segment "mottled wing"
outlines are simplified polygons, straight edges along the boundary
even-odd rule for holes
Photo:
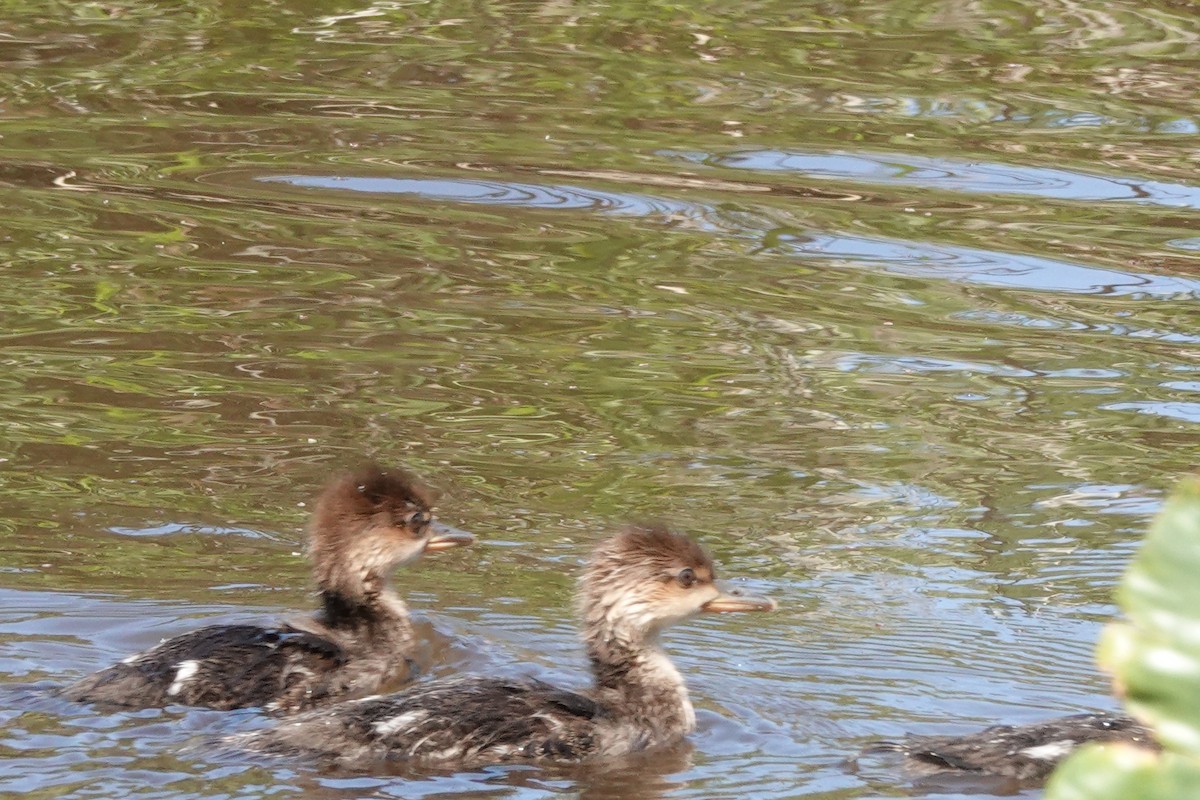
[[[278,708],[299,708],[317,701],[324,693],[324,677],[342,663],[345,655],[338,644],[316,635],[287,628],[271,629],[245,625],[210,627],[180,635],[79,681],[62,692],[68,699],[133,707],[152,707],[175,703],[222,709],[274,704]]]
[[[466,678],[434,682],[399,694],[345,703],[326,711],[303,715],[257,738],[257,746],[272,752],[329,756],[344,765],[364,766],[373,761],[396,760],[426,763],[452,762],[459,764],[549,760],[576,761],[592,755],[596,749],[595,723],[604,716],[602,707],[585,695],[559,689],[537,681]]]
[[[1041,779],[1047,776],[1060,761],[1082,744],[1091,741],[1125,741],[1154,747],[1149,731],[1132,719],[1104,714],[1083,714],[1022,726],[994,726],[974,734],[958,737],[913,737],[905,742],[909,758],[936,768],[1000,775],[1024,780]]]

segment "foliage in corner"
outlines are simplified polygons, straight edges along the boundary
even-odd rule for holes
[[[1124,577],[1116,598],[1126,614],[1126,621],[1107,626],[1097,651],[1100,664],[1113,675],[1117,692],[1123,696],[1130,712],[1153,729],[1164,750],[1159,754],[1123,745],[1096,745],[1083,748],[1060,766],[1048,785],[1045,800],[1179,800],[1198,797],[1200,784],[1200,477],[1186,480],[1174,493],[1153,524],[1145,542]]]

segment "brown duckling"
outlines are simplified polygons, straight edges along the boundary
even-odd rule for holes
[[[684,681],[662,649],[658,638],[665,627],[701,612],[767,611],[776,607],[772,600],[723,594],[716,586],[713,561],[688,537],[658,525],[630,527],[597,547],[580,582],[578,597],[587,652],[595,686],[578,691],[559,688],[534,679],[460,677],[426,683],[398,693],[347,702],[294,717],[276,727],[233,738],[237,743],[262,751],[313,758],[325,764],[361,770],[388,762],[439,767],[459,767],[505,762],[571,763],[626,754],[678,741],[695,728],[695,717]]]
[[[1157,750],[1151,731],[1130,717],[1103,713],[1085,713],[1018,726],[1000,725],[962,736],[910,736],[899,742],[880,743],[867,749],[876,752],[886,751],[903,753],[905,768],[914,775],[923,776],[951,773],[972,774],[1012,779],[1027,787],[1042,783],[1061,761],[1086,742],[1123,742]]]
[[[211,626],[177,636],[74,683],[61,692],[67,699],[139,708],[178,704],[224,709],[259,706],[282,713],[306,709],[351,695],[371,693],[387,683],[408,678],[416,639],[406,606],[389,582],[393,571],[426,553],[470,544],[474,537],[437,522],[432,513],[433,495],[406,472],[373,466],[333,478],[317,499],[310,524],[310,552],[322,607],[314,617],[270,627],[251,625]]]

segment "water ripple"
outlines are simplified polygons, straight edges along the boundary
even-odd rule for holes
[[[746,150],[719,154],[677,151],[659,151],[666,158],[718,167],[761,172],[786,172],[813,178],[832,179],[989,194],[1006,194],[1074,201],[1125,202],[1191,209],[1200,209],[1200,186],[1098,175],[1063,169],[903,154],[885,154],[776,150]]]
[[[1200,403],[1186,402],[1171,402],[1137,401],[1108,404],[1100,407],[1105,410],[1122,411],[1131,411],[1140,414],[1162,417],[1193,423],[1200,423]]]
[[[667,217],[695,229],[753,241],[775,253],[838,261],[843,266],[866,262],[889,272],[927,279],[949,280],[1003,288],[1075,294],[1103,294],[1135,297],[1200,298],[1200,279],[1113,270],[1056,259],[962,246],[823,232],[779,234],[768,214],[724,213],[714,206],[640,195],[555,184],[543,185],[494,180],[487,181],[451,178],[367,178],[302,175],[261,176],[258,180],[304,187],[379,194],[409,195],[433,200],[516,207],[583,210],[639,217]]]

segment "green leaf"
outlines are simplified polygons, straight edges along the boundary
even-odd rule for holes
[[[1200,756],[1200,479],[1187,480],[1175,493],[1155,521],[1145,543],[1126,574],[1117,595],[1129,621],[1111,626],[1102,639],[1099,651],[1100,662],[1115,676],[1118,688],[1125,694],[1130,710],[1153,727],[1160,741],[1169,749]]]
[[[1180,800],[1195,798],[1200,781],[1200,761],[1168,753],[1160,755],[1139,748],[1123,745],[1088,745],[1072,756],[1055,771],[1047,787],[1045,800]]]
[[[1127,620],[1107,627],[1097,651],[1101,664],[1113,674],[1118,693],[1123,694],[1132,713],[1152,727],[1165,752],[1159,754],[1124,745],[1084,747],[1061,765],[1048,784],[1045,800],[1181,800],[1196,797],[1200,781],[1200,479],[1184,480],[1156,518],[1141,550],[1127,571],[1116,596]]]

